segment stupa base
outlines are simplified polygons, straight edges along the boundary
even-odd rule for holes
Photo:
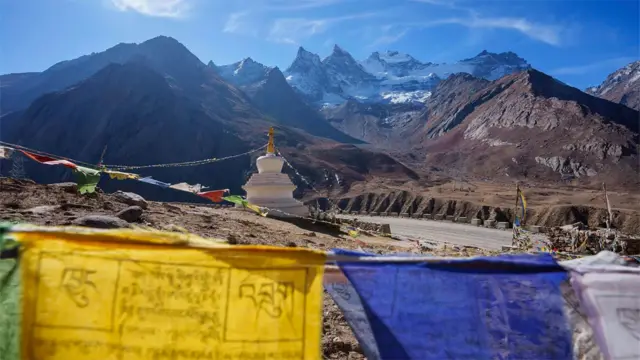
[[[247,199],[249,203],[265,208],[269,216],[284,218],[307,217],[309,216],[309,208],[302,203],[294,199],[284,199],[280,200],[270,199]]]

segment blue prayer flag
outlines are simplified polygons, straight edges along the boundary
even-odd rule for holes
[[[167,188],[172,185],[171,184],[162,182],[154,179],[150,177],[144,177],[146,178],[141,178],[137,180],[143,182],[150,184],[158,186],[165,188]]]
[[[343,274],[341,270],[333,268],[326,268],[323,280],[325,289],[343,313],[345,318],[353,330],[354,334],[360,345],[367,360],[379,360],[381,359],[374,335],[358,294],[349,281]]]
[[[548,255],[509,255],[428,262],[342,262],[338,264],[357,292],[371,327],[381,359],[441,360],[446,359],[572,360],[572,334],[563,310],[563,299],[559,284],[567,278],[565,271]],[[337,255],[367,256],[371,255],[342,250],[334,250]],[[355,333],[359,330],[350,323]]]

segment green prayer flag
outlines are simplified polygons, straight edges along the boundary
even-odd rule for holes
[[[232,196],[223,197],[222,199],[229,202],[234,203],[241,206],[245,207],[249,204],[247,200],[243,199],[241,196],[235,195],[230,195]]]
[[[4,259],[0,261],[0,360],[20,360],[21,303],[20,272],[15,259]]]
[[[78,190],[79,194],[93,193],[100,179],[100,171],[84,167],[78,166],[74,171],[76,178]]]
[[[222,199],[252,210],[262,216],[266,216],[267,212],[263,211],[259,206],[249,203],[248,201],[237,195],[230,195],[232,196],[223,197]]]

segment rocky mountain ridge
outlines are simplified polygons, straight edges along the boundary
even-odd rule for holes
[[[510,52],[497,54],[483,51],[476,56],[453,64],[437,64],[429,62],[423,63],[409,55],[393,51],[375,52],[363,61],[356,61],[349,52],[335,45],[331,54],[324,59],[300,47],[294,60],[284,73],[289,84],[309,102],[321,106],[332,106],[339,105],[350,99],[368,103],[396,104],[403,103],[424,104],[440,81],[455,73],[465,72],[481,78],[495,80],[505,75],[532,68],[525,60]],[[253,67],[245,68],[244,60],[233,64],[218,67],[220,75],[227,80],[236,84],[259,80],[259,76],[267,67],[252,61]]]
[[[586,89],[587,93],[618,103],[625,105],[636,110],[640,110],[640,61],[635,61],[612,73],[598,86]]]
[[[631,186],[640,185],[638,178],[628,177],[638,171],[638,112],[627,107],[594,97],[562,83],[536,70],[527,70],[489,83],[464,75],[456,75],[441,83],[437,96],[415,120],[418,124],[411,133],[409,141],[416,145],[416,151],[424,153],[427,162],[455,168],[464,173],[487,177],[504,176],[529,177],[560,181],[564,178],[582,178],[585,182],[601,180],[625,182]]]

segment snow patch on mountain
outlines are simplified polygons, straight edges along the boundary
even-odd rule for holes
[[[212,61],[209,65],[215,68],[218,73],[222,78],[235,85],[240,86],[252,84],[256,82],[264,80],[268,73],[272,68],[259,63],[249,57],[232,64],[219,66],[215,66]]]
[[[287,82],[308,101],[323,106],[337,105],[349,99],[355,99],[361,102],[398,104],[399,103],[424,103],[442,80],[455,73],[467,73],[490,80],[494,80],[511,73],[531,68],[525,60],[510,52],[497,54],[484,51],[474,57],[451,64],[438,64],[419,61],[410,55],[395,51],[375,52],[363,61],[356,61],[349,52],[335,44],[331,54],[324,59],[300,47],[294,60],[284,73]],[[237,86],[247,85],[263,80],[271,68],[248,58],[229,65],[217,66],[211,62],[209,64],[226,80]]]

